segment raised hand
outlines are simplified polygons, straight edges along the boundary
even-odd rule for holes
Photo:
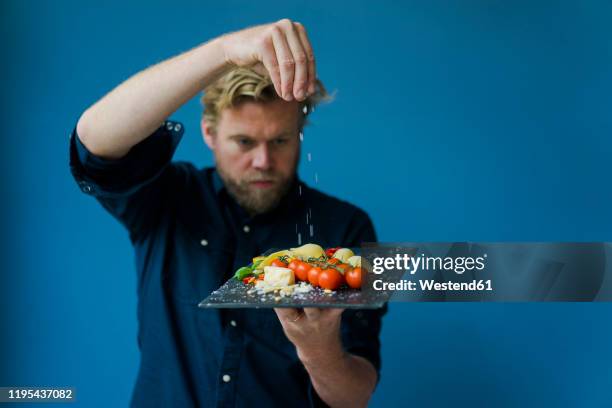
[[[238,66],[253,66],[257,68],[265,67],[279,96],[288,101],[295,100],[301,101],[315,91],[316,70],[313,50],[305,29],[302,24],[287,19],[283,19],[277,22],[253,27],[225,35],[221,38],[226,62]]]

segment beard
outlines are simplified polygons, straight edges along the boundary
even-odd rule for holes
[[[233,199],[252,216],[253,215],[266,213],[277,207],[290,188],[295,177],[296,165],[289,177],[285,177],[278,173],[273,171],[253,171],[246,174],[240,179],[235,179],[231,177],[219,163],[217,163],[217,170],[226,187],[228,192]],[[273,181],[274,185],[269,188],[258,188],[252,185],[252,182],[266,180]]]

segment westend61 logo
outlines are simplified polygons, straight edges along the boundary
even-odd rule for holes
[[[422,254],[419,256],[411,256],[407,254],[396,254],[395,257],[377,257],[373,258],[373,265],[372,272],[376,274],[381,274],[387,270],[409,271],[412,276],[419,270],[435,270],[453,271],[457,274],[462,274],[466,271],[470,271],[475,270],[480,271],[485,268],[486,254],[481,257],[440,257],[426,256]]]

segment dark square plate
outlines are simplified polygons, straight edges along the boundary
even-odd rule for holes
[[[207,308],[278,308],[282,307],[299,308],[308,307],[329,308],[374,309],[382,307],[389,298],[389,293],[379,291],[351,289],[345,287],[331,293],[325,293],[321,288],[315,288],[310,292],[283,297],[278,300],[278,296],[273,293],[269,293],[262,295],[246,293],[252,286],[232,278],[201,302],[198,307]]]
[[[331,293],[325,293],[321,288],[315,288],[309,292],[279,298],[273,292],[262,295],[246,293],[253,287],[231,277],[227,282],[199,303],[199,307],[204,308],[298,308],[308,307],[327,308],[372,309],[381,308],[389,299],[391,293],[363,288],[359,290],[350,288],[345,286]],[[277,250],[268,250],[264,255],[272,253]]]

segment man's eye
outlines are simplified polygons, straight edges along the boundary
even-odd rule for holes
[[[253,143],[252,140],[244,138],[245,139],[238,139],[238,143],[239,145],[244,147],[248,147],[252,146]]]
[[[274,144],[278,146],[284,145],[288,143],[288,139],[282,138],[278,139],[276,139],[274,140]]]

